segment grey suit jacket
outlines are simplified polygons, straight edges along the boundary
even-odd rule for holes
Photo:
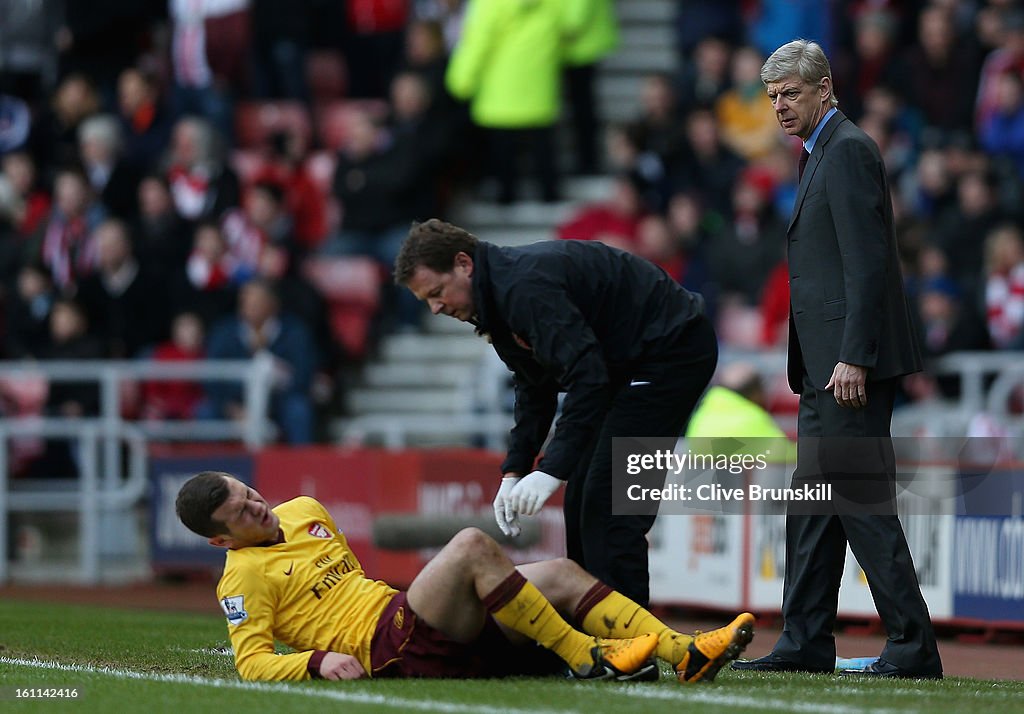
[[[787,235],[791,299],[788,372],[790,387],[800,393],[805,370],[815,388],[824,389],[838,361],[868,367],[868,380],[881,380],[921,370],[922,362],[900,271],[891,199],[884,165],[876,144],[840,111],[831,117],[819,135],[801,180]]]

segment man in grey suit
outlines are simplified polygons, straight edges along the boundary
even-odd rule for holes
[[[879,659],[867,669],[842,672],[861,676],[941,678],[942,669],[931,623],[895,506],[895,459],[889,430],[899,376],[921,370],[921,361],[901,277],[890,194],[884,165],[876,144],[838,109],[828,60],[817,43],[797,39],[775,50],[760,73],[783,131],[804,141],[799,190],[787,233],[791,293],[788,374],[791,388],[800,395],[798,422],[798,463],[793,482],[831,483],[835,494],[833,503],[799,508],[792,503],[787,514],[786,570],[783,600],[784,631],[769,655],[753,660],[734,662],[732,667],[743,670],[832,672],[835,661],[834,625],[847,542],[864,571],[888,639]]]

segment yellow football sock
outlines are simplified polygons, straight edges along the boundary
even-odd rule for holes
[[[586,673],[594,663],[592,649],[597,643],[595,638],[573,629],[561,616],[537,588],[516,571],[482,600],[497,622],[534,640],[557,654],[576,672]]]
[[[584,612],[582,619],[582,629],[589,634],[610,638],[629,638],[650,632],[657,633],[659,640],[655,654],[675,666],[681,661],[694,637],[673,630],[647,610],[623,595],[599,583],[582,599],[576,613]]]

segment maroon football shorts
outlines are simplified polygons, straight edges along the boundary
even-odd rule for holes
[[[490,615],[479,637],[471,643],[457,642],[420,619],[408,605],[406,593],[401,591],[393,597],[380,616],[371,643],[371,676],[375,678],[474,678],[550,674],[558,671],[563,663],[550,652],[536,645],[516,646],[506,638]]]

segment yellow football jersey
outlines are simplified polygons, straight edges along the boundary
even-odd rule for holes
[[[284,503],[273,509],[279,518],[285,541],[279,544],[229,550],[217,594],[227,619],[237,670],[243,679],[280,680],[308,679],[307,664],[316,649],[356,656],[369,674],[371,640],[380,613],[397,591],[385,583],[367,578],[344,537],[325,508],[313,498],[300,497]],[[277,655],[273,649],[275,639],[297,650],[293,654]]]

